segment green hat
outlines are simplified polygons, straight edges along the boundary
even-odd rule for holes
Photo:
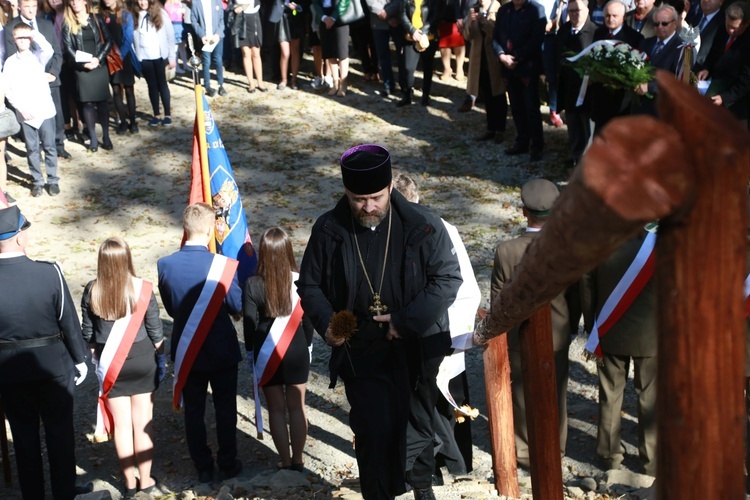
[[[550,181],[545,179],[532,179],[524,184],[521,189],[521,196],[523,204],[527,211],[532,215],[541,216],[549,215],[554,204],[560,193],[556,185]]]

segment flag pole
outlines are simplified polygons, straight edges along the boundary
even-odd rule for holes
[[[202,185],[204,202],[212,205],[212,200],[210,182],[210,176],[208,162],[207,143],[205,129],[205,120],[203,104],[203,89],[199,78],[198,69],[201,64],[201,59],[196,55],[192,35],[188,34],[188,44],[191,55],[189,62],[192,69],[196,107],[196,121],[197,125],[200,155]],[[211,253],[216,253],[216,245],[215,238],[211,238],[209,242],[208,248]]]

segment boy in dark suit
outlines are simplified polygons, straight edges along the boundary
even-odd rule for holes
[[[236,261],[208,252],[207,245],[214,236],[215,209],[204,203],[189,205],[184,211],[183,222],[187,240],[180,251],[160,259],[157,264],[159,289],[165,309],[174,320],[171,344],[171,355],[175,365],[175,402],[181,397],[184,406],[186,438],[190,455],[198,472],[200,483],[213,481],[214,463],[211,451],[207,444],[206,429],[204,418],[208,385],[211,384],[213,404],[215,409],[218,450],[216,459],[219,469],[219,479],[224,480],[239,475],[243,466],[237,458],[236,436],[237,410],[236,400],[238,364],[242,358],[236,332],[229,314],[239,314],[242,309],[242,293],[236,275]],[[190,366],[191,353],[195,359]]]

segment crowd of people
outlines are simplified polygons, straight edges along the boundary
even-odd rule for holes
[[[412,488],[416,500],[434,499],[433,484],[440,484],[440,466],[457,475],[472,471],[471,438],[457,422],[457,409],[468,400],[468,389],[462,355],[470,346],[481,294],[459,232],[420,202],[417,184],[408,174],[392,175],[390,152],[379,145],[359,145],[345,152],[339,161],[344,192],[336,205],[315,222],[298,271],[290,238],[279,226],[266,230],[259,241],[257,273],[239,284],[237,261],[208,251],[215,234],[216,212],[208,203],[191,204],[183,211],[184,244],[180,250],[157,260],[158,284],[137,278],[128,244],[119,236],[106,239],[99,250],[96,278],[86,285],[81,302],[81,324],[61,271],[55,264],[31,260],[25,255],[30,224],[16,205],[0,209],[0,280],[18,292],[0,305],[0,395],[11,427],[22,494],[26,498],[44,497],[39,421],[44,423],[53,497],[67,499],[88,488],[75,485],[73,433],[73,392],[93,364],[100,389],[94,439],[113,438],[124,481],[124,498],[154,491],[159,480],[152,476],[153,436],[160,423],[153,418],[153,394],[167,374],[167,356],[173,365],[173,405],[184,409],[185,442],[200,484],[231,479],[244,470],[237,449],[238,366],[243,356],[234,321],[243,316],[244,345],[256,389],[265,393],[271,437],[279,455],[278,468],[303,472],[308,423],[305,397],[315,331],[331,347],[329,365],[332,389],[340,378],[351,408],[349,414],[363,498],[392,499]],[[639,399],[639,452],[645,474],[655,475],[655,408],[656,315],[653,286],[650,279],[634,301],[620,312],[606,336],[600,337],[598,454],[607,469],[620,467],[625,454],[620,435],[621,406],[629,365],[635,363],[635,384]],[[568,423],[566,408],[570,343],[582,317],[587,333],[598,328],[605,310],[612,310],[611,297],[648,238],[646,230],[551,302],[561,454],[565,454]],[[525,234],[497,245],[491,283],[492,298],[510,281],[528,245],[536,238],[554,208],[560,190],[548,179],[531,179],[521,189],[522,210],[528,224]],[[525,468],[530,464],[518,329],[508,332],[517,462]],[[212,450],[205,414],[209,387],[215,412],[216,452]],[[174,326],[165,341],[155,287]],[[261,421],[260,402],[256,395],[256,419]],[[445,371],[452,373],[450,382],[439,378]]]
[[[204,83],[208,96],[224,96],[225,40],[241,57],[250,92],[267,91],[259,53],[268,24],[279,51],[279,90],[297,89],[301,39],[317,24],[316,86],[337,98],[348,94],[349,36],[360,49],[367,79],[382,80],[384,96],[401,89],[400,108],[412,104],[417,64],[425,70],[420,104],[429,105],[434,60],[439,50],[444,57],[443,73],[462,78],[464,64],[450,69],[450,53],[459,46],[455,30],[470,44],[466,104],[469,110],[482,94],[488,129],[477,139],[503,141],[509,107],[517,135],[505,154],[541,159],[544,145],[540,99],[541,78],[544,74],[552,124],[568,122],[570,164],[579,162],[593,136],[617,115],[657,112],[645,94],[659,94],[652,82],[629,90],[592,85],[582,93],[583,79],[561,60],[599,40],[620,40],[647,53],[653,66],[680,75],[683,48],[677,32],[681,25],[697,26],[702,34],[693,69],[714,104],[725,107],[747,126],[750,98],[750,3],[715,0],[623,3],[574,0],[545,5],[534,0],[482,1],[447,7],[435,1],[366,2],[358,12],[348,0],[314,0],[310,3],[196,0],[187,9],[181,2],[102,0],[95,9],[87,0],[49,1],[48,19],[40,15],[37,0],[19,0],[18,4],[3,3],[2,89],[20,124],[33,182],[31,196],[60,194],[57,158],[68,158],[64,138],[86,134],[90,153],[111,149],[109,101],[115,103],[117,134],[138,133],[134,87],[136,75],[145,78],[152,110],[149,126],[171,125],[168,70],[186,71],[184,33],[195,33],[201,50]],[[457,441],[452,410],[446,412],[437,379],[441,364],[457,349],[454,338],[473,330],[474,314],[457,329],[451,309],[474,278],[455,230],[412,195],[409,181],[394,184],[389,151],[378,145],[362,145],[345,152],[340,162],[344,192],[337,205],[315,222],[298,271],[289,237],[281,227],[265,230],[258,246],[258,271],[245,283],[238,283],[235,261],[209,252],[207,246],[214,237],[215,210],[208,204],[189,205],[183,215],[184,247],[158,261],[158,290],[165,311],[174,321],[168,349],[174,372],[174,405],[184,408],[186,444],[200,483],[232,478],[243,472],[236,441],[238,366],[243,356],[232,317],[244,317],[244,345],[268,406],[271,437],[279,454],[278,469],[303,470],[307,422],[305,394],[314,331],[331,347],[331,385],[342,379],[347,397],[363,496],[368,499],[393,498],[411,488],[417,500],[434,498],[432,484],[440,462],[455,464],[458,473],[470,470],[471,462]],[[22,493],[27,499],[45,496],[38,421],[44,422],[54,498],[71,498],[76,494],[72,396],[93,363],[100,387],[97,436],[113,436],[128,498],[155,490],[158,480],[151,476],[153,444],[153,394],[166,375],[167,358],[154,285],[137,277],[126,241],[111,237],[101,244],[96,278],[83,291],[81,324],[59,267],[25,257],[28,222],[17,206],[0,209],[0,279],[18,292],[0,305],[0,392],[13,435]],[[622,397],[630,362],[634,362],[639,403],[639,450],[644,472],[655,476],[655,309],[652,289],[647,286],[601,342],[597,452],[608,468],[619,468],[625,452],[619,437]],[[589,332],[647,236],[645,231],[553,303],[561,453],[565,453],[567,430],[566,392],[569,341],[582,316]],[[497,246],[492,279],[493,297],[510,278],[523,252],[547,219],[559,192],[553,183],[538,178],[525,184],[520,192],[529,233]],[[528,438],[516,331],[509,332],[517,460],[528,467]],[[205,415],[209,385],[216,416],[216,454],[210,448]],[[392,68],[390,40],[395,41],[398,78]],[[370,28],[369,37],[351,28],[357,21]],[[217,89],[210,83],[215,69]]]
[[[557,127],[566,122],[569,142],[567,165],[575,166],[594,137],[613,117],[629,114],[656,114],[657,87],[654,81],[629,89],[613,88],[585,80],[565,59],[600,40],[623,42],[647,54],[650,66],[679,76],[690,70],[699,87],[718,106],[724,106],[746,125],[750,104],[750,36],[743,36],[750,21],[750,4],[744,1],[720,0],[607,0],[517,0],[502,2],[495,0],[305,0],[297,3],[284,0],[158,0],[100,0],[96,5],[87,0],[0,0],[1,61],[14,60],[4,71],[0,87],[21,126],[32,181],[31,196],[59,194],[58,159],[71,159],[64,145],[66,138],[82,142],[90,153],[114,148],[110,135],[110,102],[114,105],[115,134],[138,134],[134,87],[137,76],[146,80],[151,110],[150,126],[172,125],[169,76],[189,71],[185,40],[192,35],[202,60],[202,80],[207,96],[225,96],[224,65],[242,64],[249,92],[267,92],[262,54],[272,57],[272,76],[278,90],[297,89],[302,49],[312,49],[315,76],[310,86],[331,96],[345,96],[349,85],[350,45],[357,51],[366,81],[383,83],[379,94],[388,97],[400,91],[399,108],[411,105],[416,87],[421,89],[421,105],[430,105],[436,53],[440,52],[443,80],[466,80],[466,98],[457,111],[470,111],[478,100],[484,103],[487,129],[474,139],[504,143],[509,108],[517,134],[504,150],[507,155],[529,154],[530,162],[543,159],[544,145],[543,117],[540,110],[542,93],[549,107],[548,123]],[[0,154],[0,188],[8,198],[6,157]],[[679,31],[692,27],[700,34],[688,49]],[[415,72],[420,63],[424,74],[420,87],[415,84]],[[685,69],[685,50],[693,51],[692,66]],[[18,23],[30,27],[29,33],[13,33]],[[2,138],[0,148],[3,152],[8,138]],[[12,120],[12,114],[5,114],[0,121]]]

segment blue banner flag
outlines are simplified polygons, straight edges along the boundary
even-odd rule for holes
[[[257,257],[249,233],[247,221],[236,181],[216,123],[205,96],[202,96],[204,123],[199,125],[197,116],[194,129],[193,158],[190,195],[189,203],[205,202],[213,206],[216,214],[215,227],[216,252],[239,261],[238,276],[240,284],[244,287],[245,280],[254,274],[257,267]],[[203,179],[201,164],[201,149],[199,143],[199,127],[204,125],[207,147],[208,179]],[[210,182],[211,199],[206,201],[203,186],[206,181]]]

